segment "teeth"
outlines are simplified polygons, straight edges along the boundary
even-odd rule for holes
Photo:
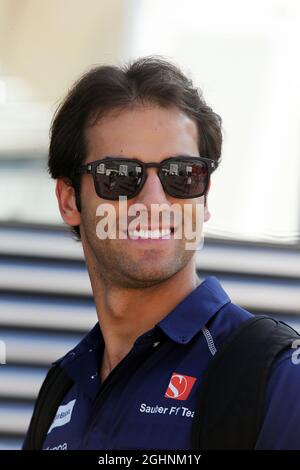
[[[159,229],[155,230],[146,230],[140,229],[142,230],[137,230],[129,231],[129,234],[130,238],[139,238],[146,239],[150,238],[151,239],[155,239],[163,237],[167,237],[171,234],[171,230],[170,229],[166,229],[160,230]]]

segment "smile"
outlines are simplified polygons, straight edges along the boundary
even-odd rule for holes
[[[169,229],[165,229],[145,230],[141,229],[139,230],[130,230],[128,231],[129,237],[135,239],[139,238],[144,239],[154,239],[165,238],[169,238],[173,230]]]

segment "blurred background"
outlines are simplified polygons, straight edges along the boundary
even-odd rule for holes
[[[178,64],[203,91],[205,99],[223,119],[224,141],[222,164],[214,175],[208,200],[211,217],[205,228],[205,248],[198,253],[198,276],[216,275],[235,302],[255,313],[267,313],[285,320],[300,331],[300,2],[296,0],[254,0],[250,2],[213,0],[65,0],[0,0],[0,340],[6,347],[6,363],[0,359],[0,449],[19,449],[31,415],[37,392],[51,362],[73,347],[96,322],[96,315],[80,243],[76,243],[61,220],[54,195],[54,182],[49,178],[46,168],[50,124],[54,111],[72,84],[81,74],[97,64],[118,64],[147,54],[160,54]]]

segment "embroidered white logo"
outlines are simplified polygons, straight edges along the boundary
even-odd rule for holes
[[[74,405],[75,405],[76,399],[74,399],[68,403],[59,407],[56,415],[49,429],[47,434],[49,434],[55,427],[59,427],[64,425],[71,421],[71,418]]]
[[[58,446],[50,447],[49,446],[43,450],[67,450],[67,444],[66,442],[64,443],[56,445]]]

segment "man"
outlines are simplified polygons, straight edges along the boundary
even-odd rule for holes
[[[216,278],[211,276],[201,282],[196,273],[195,260],[198,245],[188,249],[189,233],[202,234],[203,225],[210,217],[207,200],[211,174],[220,161],[222,138],[220,117],[207,106],[201,94],[178,68],[161,58],[147,57],[122,68],[102,66],[90,71],[76,83],[59,109],[53,122],[49,156],[50,174],[57,180],[56,191],[60,212],[65,223],[71,226],[81,240],[92,287],[99,322],[77,347],[57,362],[72,380],[72,386],[66,391],[44,441],[42,449],[191,449],[192,426],[196,400],[203,374],[224,341],[241,325],[251,317],[250,313],[232,303]],[[266,393],[263,421],[255,449],[300,448],[297,425],[300,421],[300,407],[296,405],[300,375],[287,351],[274,364]],[[102,208],[111,209],[116,218],[108,222],[110,236],[104,237],[101,222],[106,220]],[[145,216],[133,227],[135,212],[130,210],[136,204]],[[120,208],[124,203],[120,196],[126,197],[127,212],[125,217],[120,215]]]

